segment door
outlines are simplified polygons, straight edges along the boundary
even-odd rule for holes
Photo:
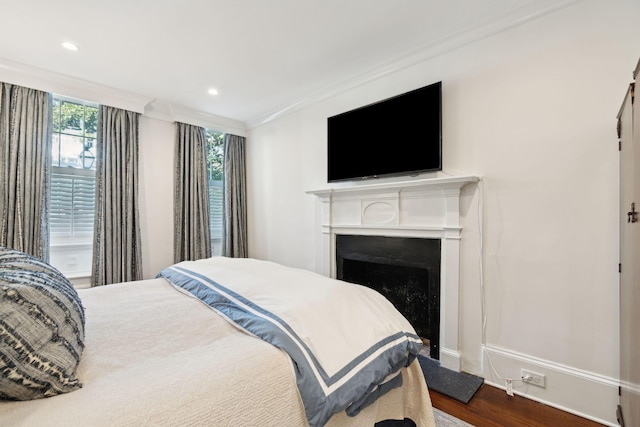
[[[635,84],[631,83],[618,117],[618,133],[620,141],[620,306],[620,401],[618,409],[618,420],[621,426],[632,427],[640,426],[640,364],[638,360],[640,356],[640,215],[640,154],[640,109],[634,103],[634,94]],[[640,67],[640,63],[634,74],[634,79]]]

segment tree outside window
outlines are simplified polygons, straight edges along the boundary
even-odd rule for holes
[[[91,271],[92,246],[95,212],[95,152],[98,123],[98,105],[54,95],[52,117],[53,121],[51,162],[51,185],[49,217],[50,233],[50,262],[68,277],[87,277]]]
[[[98,107],[65,100],[58,98],[53,99],[53,127],[52,150],[52,166],[57,167],[66,167],[95,170],[95,165],[90,160],[95,158],[95,140],[97,135]]]
[[[224,212],[223,199],[223,193],[224,189],[223,185],[224,171],[224,133],[213,130],[205,129],[206,144],[207,164],[209,191],[210,221],[212,255],[221,255],[222,222]]]

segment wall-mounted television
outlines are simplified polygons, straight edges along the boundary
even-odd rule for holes
[[[328,118],[328,182],[366,179],[391,176],[411,175],[442,170],[442,106],[441,81],[375,103],[342,113]]]

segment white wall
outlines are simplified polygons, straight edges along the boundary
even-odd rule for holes
[[[148,279],[153,278],[163,269],[173,263],[173,182],[175,138],[176,132],[174,123],[142,116],[140,120],[139,135],[140,148],[139,155],[140,160],[139,187],[141,197],[139,201],[139,211],[141,218],[141,230],[143,269],[144,278]]]
[[[401,69],[250,130],[248,157],[250,256],[281,262],[291,266],[318,270],[312,246],[319,240],[315,198],[304,191],[326,187],[326,117],[440,80],[443,84],[444,134],[444,173],[476,174],[483,178],[480,186],[466,189],[462,198],[463,224],[461,286],[463,370],[481,375],[489,382],[503,387],[503,377],[520,378],[521,367],[548,375],[545,390],[515,382],[516,392],[611,425],[616,425],[618,362],[618,164],[616,116],[638,59],[640,2],[629,0],[608,1],[584,0],[557,12],[413,66]],[[486,343],[483,347],[481,290],[484,286],[487,322]],[[483,264],[484,280],[480,281],[480,258]],[[488,362],[489,355],[497,372],[491,372]],[[481,230],[484,254],[480,257]]]

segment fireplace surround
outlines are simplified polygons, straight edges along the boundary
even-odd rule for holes
[[[478,182],[479,178],[475,176],[449,176],[442,174],[438,177],[383,183],[354,183],[306,192],[318,197],[316,216],[319,231],[316,243],[316,270],[330,277],[337,277],[336,240],[338,235],[353,235],[434,239],[440,242],[440,257],[439,358],[442,366],[460,372],[461,358],[459,344],[459,297],[460,241],[462,237],[462,228],[460,224],[460,194],[463,187]]]

